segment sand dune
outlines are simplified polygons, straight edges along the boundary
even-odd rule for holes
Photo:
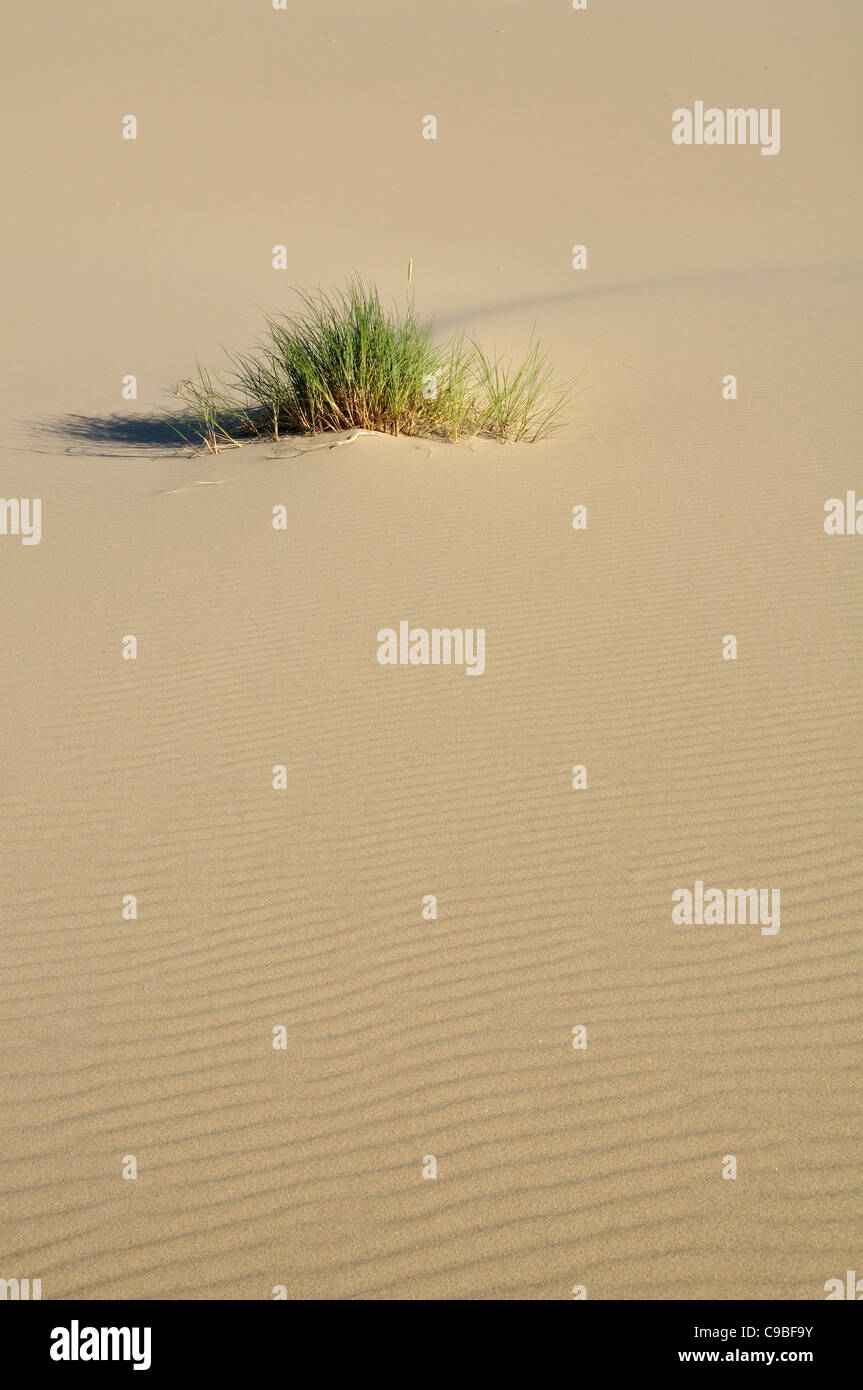
[[[786,4],[728,5],[721,34],[700,7],[675,3],[656,24],[638,6],[541,15],[524,6],[347,7],[292,17],[294,52],[314,51],[318,88],[297,58],[283,87],[267,14],[192,3],[178,23],[200,26],[201,70],[168,43],[169,6],[137,19],[104,6],[99,45],[91,45],[73,8],[50,8],[42,124],[21,125],[17,196],[30,200],[5,348],[3,496],[43,499],[42,543],[0,537],[5,593],[0,865],[3,1082],[1,1275],[41,1276],[44,1298],[269,1298],[278,1284],[294,1299],[559,1299],[583,1283],[590,1298],[815,1298],[858,1257],[861,980],[859,538],[825,536],[823,502],[858,486],[860,265],[843,178],[851,160],[847,126],[857,95],[842,54],[860,27],[855,7],[833,3],[805,39]],[[509,351],[538,329],[563,372],[585,372],[577,420],[558,439],[528,447],[360,436],[347,448],[253,444],[214,457],[179,451],[152,421],[169,378],[248,340],[273,294],[268,247],[289,237],[296,284],[366,271],[400,294],[402,266],[416,256],[418,303]],[[784,107],[785,143],[777,160],[677,165],[668,135],[670,108],[714,83],[736,99]],[[376,633],[400,623],[486,629],[487,671],[379,666]],[[694,882],[782,887],[782,926],[672,927],[671,893]],[[23,154],[68,109],[38,181],[64,190],[66,253],[49,258],[48,200]],[[419,148],[418,117],[438,107],[468,132],[430,152]],[[492,196],[475,166],[535,172],[531,194]],[[581,284],[565,259],[580,216],[598,268]],[[287,145],[285,189],[252,132],[278,122],[273,149]],[[120,149],[119,115],[150,112],[135,151]],[[318,156],[291,124],[315,100]],[[143,389],[129,406],[118,399],[120,377],[138,368]],[[379,57],[397,74],[384,90],[369,81]],[[739,377],[739,399],[721,399],[727,372]],[[122,920],[123,895],[137,895],[138,920]],[[137,636],[138,660],[120,659],[124,635]],[[739,1160],[737,1181],[720,1178],[725,1154]],[[727,633],[740,644],[736,663],[721,660]],[[587,766],[588,788],[572,790],[573,765]],[[571,529],[574,505],[587,506],[587,530]],[[121,1179],[124,1156],[137,1156],[137,1181]],[[14,71],[11,97],[36,110]],[[343,149],[335,181],[321,154]],[[508,110],[517,72],[525,99]]]

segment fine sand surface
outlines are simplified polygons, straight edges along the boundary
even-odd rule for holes
[[[8,291],[0,369],[0,495],[42,498],[42,543],[0,536],[3,593],[0,1043],[0,1277],[41,1277],[44,1298],[267,1298],[282,1284],[290,1298],[566,1299],[579,1283],[592,1299],[823,1298],[825,1280],[861,1266],[861,610],[863,539],[824,535],[824,500],[863,486],[860,458],[859,50],[863,17],[853,0],[634,4],[325,4],[281,12],[237,2],[59,4],[12,16],[3,128],[15,225],[4,228]],[[336,284],[357,270],[400,299],[410,256],[418,308],[503,350],[521,350],[535,325],[564,375],[585,371],[576,422],[553,441],[522,447],[363,436],[335,450],[330,436],[190,458],[154,420],[171,380],[252,341],[263,310],[292,306],[291,285]],[[697,100],[782,108],[782,152],[672,147],[671,109]],[[486,672],[379,666],[376,633],[399,624],[486,629]],[[781,889],[782,928],[672,926],[671,892],[694,883]],[[588,245],[588,271],[570,268],[572,244]],[[138,115],[139,140],[120,140],[124,114]],[[439,140],[420,139],[424,114],[438,114]],[[274,244],[287,245],[288,271],[270,268]],[[721,399],[724,374],[737,374],[739,399]],[[137,636],[138,661],[120,659],[124,635]],[[138,920],[122,920],[123,895],[138,896]],[[138,375],[138,400],[120,399],[127,373]],[[737,636],[737,662],[720,658],[725,634]],[[572,790],[573,765],[587,765],[588,789]],[[423,895],[437,895],[438,920],[422,919]],[[272,790],[273,765],[286,765],[287,790]]]

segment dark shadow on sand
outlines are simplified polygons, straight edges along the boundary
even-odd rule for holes
[[[30,450],[35,452],[75,456],[161,459],[192,456],[206,449],[188,416],[154,415],[131,415],[92,416],[80,414],[67,414],[29,423]],[[53,447],[40,449],[32,443],[34,435],[44,442],[51,441]],[[281,437],[302,437],[302,431],[284,429]],[[256,443],[256,436],[249,435],[241,442]],[[258,442],[273,444],[272,438],[264,436]]]
[[[34,428],[43,439],[47,437],[54,441],[59,451],[69,454],[126,457],[181,454],[196,451],[199,446],[191,432],[188,419],[163,415],[130,415],[92,416],[80,414],[68,414],[35,423]],[[184,430],[190,437],[184,439],[179,430]]]

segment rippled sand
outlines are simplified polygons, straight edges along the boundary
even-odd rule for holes
[[[859,464],[860,277],[852,51],[862,28],[856,5],[778,4],[623,6],[537,12],[527,5],[331,6],[295,14],[159,0],[141,10],[96,3],[90,25],[59,4],[15,16],[9,86],[17,225],[6,233],[13,275],[0,382],[2,495],[43,499],[41,545],[0,537],[4,600],[0,881],[3,1052],[0,1277],[42,1277],[44,1298],[269,1298],[495,1299],[638,1298],[823,1298],[824,1281],[860,1263],[860,920],[862,539],[824,535],[824,500],[863,485]],[[291,305],[290,285],[337,282],[358,269],[398,297],[412,255],[418,306],[504,350],[523,348],[535,325],[564,373],[585,371],[577,421],[556,440],[528,448],[370,437],[274,459],[272,445],[189,459],[153,419],[169,380],[252,340],[264,308]],[[671,108],[698,98],[783,108],[782,153],[672,147]],[[671,892],[694,882],[781,888],[782,930],[672,926]],[[485,628],[487,672],[379,666],[376,632],[399,624]],[[124,113],[138,114],[139,141],[120,141]],[[289,273],[269,268],[276,242],[289,247]],[[425,113],[439,115],[438,142],[419,139]],[[588,271],[569,268],[575,242],[589,246]],[[139,375],[138,401],[120,400],[124,374]],[[724,374],[738,375],[739,400],[722,400]],[[124,635],[137,635],[138,661],[120,659]],[[725,634],[738,637],[738,661],[720,659]],[[123,895],[137,895],[138,920],[122,920]],[[588,788],[572,790],[573,765],[587,766]],[[587,506],[587,530],[571,529],[574,505]]]

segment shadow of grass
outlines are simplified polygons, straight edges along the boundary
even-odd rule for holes
[[[29,427],[43,440],[51,440],[55,447],[41,452],[62,453],[69,456],[132,458],[161,458],[186,457],[207,452],[202,432],[188,414],[155,414],[96,416],[73,413],[35,422]],[[301,436],[302,431],[286,429],[281,432],[283,438]],[[257,435],[238,435],[238,442],[253,443]],[[262,442],[273,443],[272,437],[263,435]],[[232,448],[227,442],[218,452]]]
[[[35,426],[40,435],[49,437],[59,445],[66,445],[64,452],[70,454],[94,454],[98,456],[139,456],[168,453],[172,455],[199,448],[194,429],[187,417],[162,414],[94,416],[79,414],[68,414],[40,422]],[[107,450],[97,446],[114,446]]]

